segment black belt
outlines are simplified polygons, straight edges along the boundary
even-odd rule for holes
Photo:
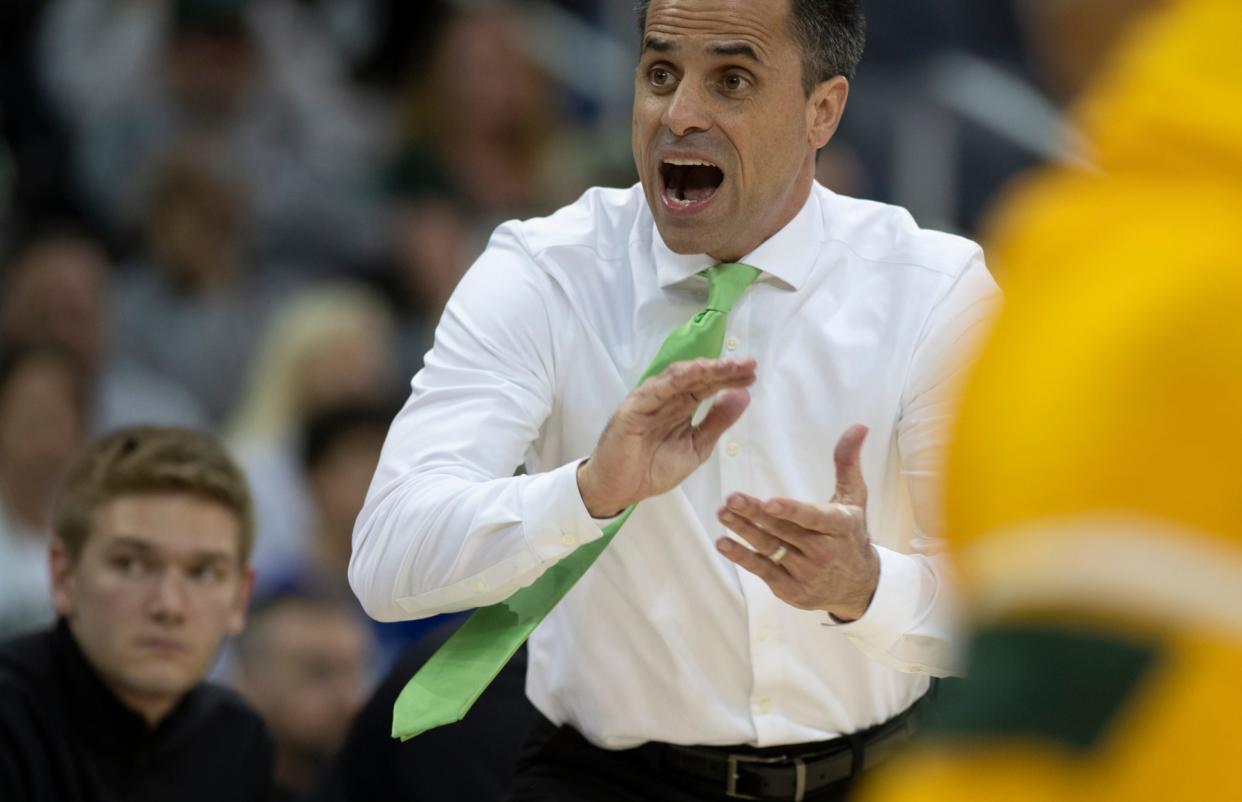
[[[767,749],[749,753],[733,751],[728,747],[692,747],[663,744],[663,766],[668,770],[708,782],[723,790],[725,797],[748,800],[790,800],[800,802],[809,794],[849,779],[856,774],[885,760],[911,738],[915,729],[914,711],[917,704],[885,723],[861,732],[818,744],[790,747],[785,755],[778,749]]]

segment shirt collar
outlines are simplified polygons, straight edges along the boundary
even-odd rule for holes
[[[738,261],[755,267],[796,291],[804,284],[815,265],[822,236],[822,219],[817,193],[813,187],[806,202],[798,213],[786,226]],[[654,258],[659,286],[665,288],[685,281],[718,262],[706,254],[678,254],[669,249],[652,220]]]

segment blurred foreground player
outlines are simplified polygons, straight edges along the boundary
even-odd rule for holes
[[[1002,217],[999,262],[1010,272],[1009,305],[967,392],[949,472],[948,527],[978,627],[966,686],[948,690],[923,748],[870,789],[869,801],[1242,799],[1242,743],[1236,730],[1242,707],[1242,502],[1237,462],[1242,446],[1242,174],[1242,4],[1212,0],[1176,0],[1143,21],[1084,104],[1081,121],[1095,150],[1096,176],[1054,171],[1027,185]]]
[[[253,576],[246,564],[253,536],[250,496],[242,474],[213,439],[189,430],[141,428],[118,431],[89,447],[70,474],[55,514],[54,537],[50,550],[54,604],[60,619],[52,630],[0,645],[0,799],[75,802],[124,799],[133,802],[247,802],[269,798],[273,748],[260,719],[230,692],[201,683],[225,636],[241,631]]]

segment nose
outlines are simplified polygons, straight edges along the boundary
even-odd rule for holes
[[[705,131],[711,127],[710,117],[707,106],[708,100],[702,87],[693,81],[683,80],[672,93],[664,110],[661,122],[676,136],[680,137],[696,131]]]
[[[184,618],[187,606],[186,588],[184,579],[177,570],[167,569],[159,576],[153,593],[149,601],[149,610],[153,617],[163,623],[178,623]]]

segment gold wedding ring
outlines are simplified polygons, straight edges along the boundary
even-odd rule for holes
[[[786,545],[782,544],[767,557],[774,563],[779,564],[783,558],[787,555]]]

